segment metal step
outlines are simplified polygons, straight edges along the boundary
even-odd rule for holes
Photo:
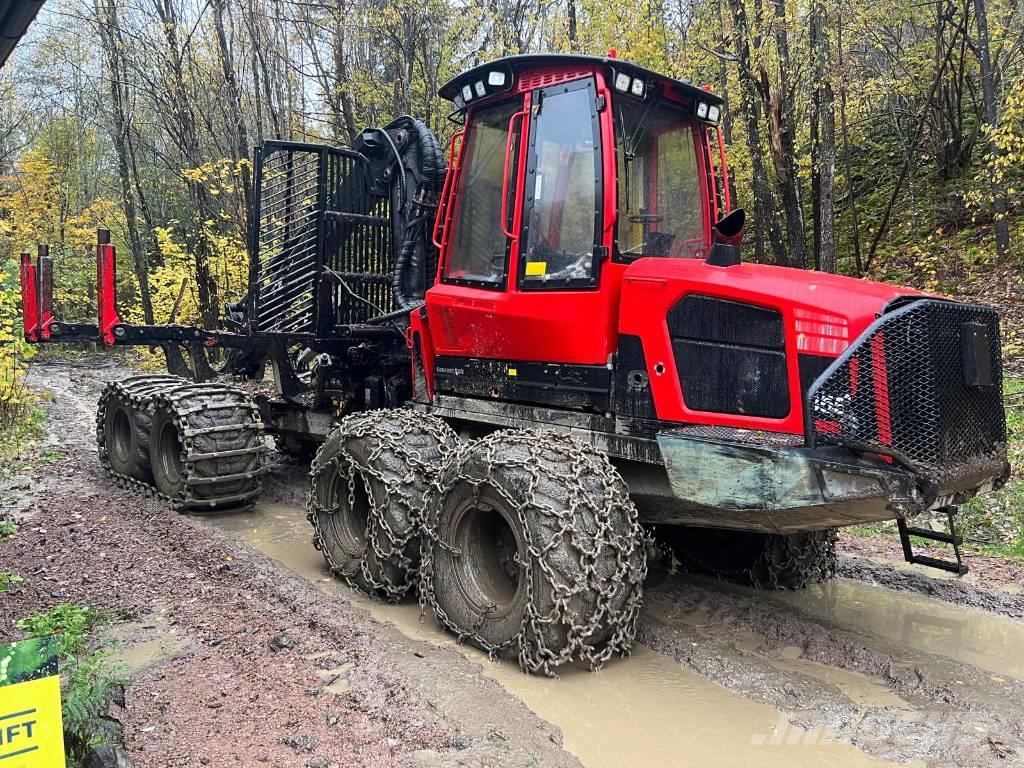
[[[948,572],[955,573],[960,576],[967,574],[968,570],[967,566],[954,562],[926,556],[915,555],[911,561],[912,563],[934,568]]]
[[[950,532],[938,531],[909,526],[903,518],[897,520],[898,528],[906,562],[934,568],[962,576],[968,573],[968,568],[963,562],[960,549],[963,543],[963,537],[957,534],[954,517],[958,507],[945,507]],[[955,553],[956,561],[914,554],[911,540],[912,536],[917,538],[951,544]]]
[[[963,545],[963,537],[958,535],[949,533],[942,531],[934,531],[927,529],[912,527],[907,527],[906,532],[908,535],[929,540],[937,541],[958,546]]]

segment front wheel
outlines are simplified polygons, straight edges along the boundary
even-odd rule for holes
[[[314,545],[319,549],[332,573],[362,592],[394,603],[404,597],[414,585],[418,567],[420,527],[446,457],[452,453],[457,440],[451,429],[439,418],[410,411],[397,409],[362,412],[345,417],[320,447],[312,464],[310,493],[307,504],[307,516],[314,529]]]
[[[716,529],[673,527],[669,535],[674,553],[685,570],[762,588],[781,589],[800,589],[832,578],[836,571],[836,531],[831,529],[786,535]]]
[[[615,653],[627,654],[634,638],[646,569],[646,539],[622,478],[602,453],[568,435],[544,431],[510,430],[495,432],[462,448],[444,472],[439,507],[425,529],[421,591],[442,624],[463,639],[495,656],[517,657],[523,670],[551,675],[559,665],[579,659],[596,669]]]

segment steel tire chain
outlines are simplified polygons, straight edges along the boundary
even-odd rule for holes
[[[613,654],[628,656],[635,638],[647,568],[646,551],[649,536],[638,522],[638,513],[619,474],[605,455],[571,435],[543,430],[501,430],[461,446],[446,468],[440,494],[461,481],[471,483],[477,495],[481,486],[489,485],[517,512],[531,560],[536,562],[555,599],[552,611],[541,615],[534,601],[534,568],[515,560],[526,572],[526,608],[519,634],[501,644],[493,645],[477,634],[478,627],[459,627],[438,604],[433,589],[433,544],[459,555],[458,550],[438,536],[435,517],[423,529],[420,575],[420,610],[430,605],[441,624],[458,636],[459,642],[470,639],[494,660],[501,651],[517,646],[519,665],[524,671],[557,678],[556,667],[579,659],[596,672]],[[580,480],[584,470],[601,479],[600,509],[593,509],[597,528],[592,537],[577,530],[576,508],[594,499]],[[566,583],[546,557],[567,537],[579,554],[580,572],[572,583]],[[569,488],[569,509],[558,509],[534,499],[542,473],[547,477],[555,476]],[[494,478],[494,469],[498,466],[522,470],[531,477],[526,502],[518,504],[513,493]],[[527,517],[528,508],[558,522],[558,529],[546,546],[533,541]],[[569,604],[575,596],[588,592],[596,592],[598,605],[585,624],[573,624]],[[529,437],[530,459],[523,461],[508,459],[502,445],[510,433]],[[463,472],[463,463],[469,452],[487,451],[487,472],[484,477],[471,477]],[[545,625],[565,625],[569,641],[560,649],[547,648],[542,630]],[[539,456],[545,448],[567,458],[565,470],[551,472],[550,464]],[[615,557],[615,573],[601,577],[595,569],[600,558],[610,552]],[[624,605],[617,609],[611,605],[617,586],[631,583],[633,588]],[[596,645],[588,642],[588,638],[605,629],[612,630],[606,640]],[[617,519],[625,519],[625,530],[618,530]],[[595,540],[592,547],[585,546],[586,537]]]
[[[107,403],[114,393],[120,394],[124,402],[140,413],[167,403],[176,410],[177,404],[194,392],[197,388],[208,393],[214,388],[221,393],[228,393],[240,400],[237,406],[255,415],[251,425],[262,437],[263,425],[259,418],[258,408],[242,390],[220,385],[204,384],[200,385],[183,378],[167,374],[156,374],[131,377],[108,383],[101,393],[98,404],[96,433],[99,459],[103,469],[119,487],[137,491],[164,501],[177,511],[196,506],[197,502],[190,499],[187,491],[184,497],[172,497],[160,491],[156,486],[127,475],[115,472],[110,465],[105,436],[105,420]],[[184,441],[182,450],[186,455],[191,447],[191,438],[184,438],[183,424],[187,425],[186,418],[176,415],[175,422]],[[257,480],[257,485],[251,494],[254,499],[261,490],[261,484]],[[210,505],[208,500],[200,500],[203,506]],[[265,468],[261,466],[257,473],[261,475]],[[186,472],[190,467],[186,463]]]
[[[804,537],[802,545],[795,544],[792,538],[785,537],[781,546],[781,552],[777,551],[776,542],[767,535],[762,550],[749,566],[734,568],[716,567],[687,549],[686,560],[682,562],[684,569],[712,575],[718,579],[749,584],[756,589],[769,589],[774,590],[797,589],[833,578],[837,568],[836,549],[837,533],[833,528]],[[782,579],[783,574],[795,574],[796,579]]]
[[[417,540],[424,528],[429,505],[439,497],[441,469],[453,452],[458,439],[449,426],[439,418],[403,409],[387,409],[352,413],[341,420],[334,430],[350,439],[369,438],[377,442],[365,462],[347,451],[343,439],[338,454],[328,459],[323,457],[324,448],[331,440],[331,435],[319,449],[312,463],[306,516],[313,528],[313,545],[323,555],[332,573],[344,579],[354,590],[395,603],[406,596],[417,582],[417,562],[408,553],[418,554]],[[360,475],[372,477],[384,491],[384,499],[376,499],[370,487],[364,485],[369,506],[366,533],[367,548],[360,562],[361,583],[334,561],[329,545],[325,547],[318,514],[339,514],[341,506],[323,507],[316,498],[317,486],[322,474],[336,472],[347,477],[349,509],[354,505],[357,481],[367,482]],[[408,446],[406,438],[413,434],[428,434],[436,441],[441,460],[425,460],[419,451]],[[375,462],[387,450],[402,460],[406,472],[401,476],[379,470]],[[389,520],[387,511],[392,504],[399,505],[408,517],[409,525],[404,535],[395,531]],[[401,580],[393,583],[384,572],[374,573],[367,558],[371,549],[379,564],[392,563],[402,575]],[[418,498],[410,491],[417,478],[429,491]]]

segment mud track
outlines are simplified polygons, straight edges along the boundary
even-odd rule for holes
[[[978,766],[1019,764],[1024,745],[1024,597],[993,586],[1013,577],[962,583],[887,564],[852,543],[835,582],[800,593],[759,592],[665,571],[651,573],[638,653],[596,675],[572,671],[558,681],[537,681],[453,643],[410,605],[381,610],[324,576],[302,519],[307,469],[277,457],[267,478],[263,504],[255,515],[206,518],[173,514],[160,503],[119,489],[102,477],[94,454],[94,401],[103,384],[128,372],[106,358],[36,364],[30,376],[34,386],[51,393],[48,445],[64,458],[0,487],[0,502],[25,519],[17,538],[0,542],[0,567],[27,577],[18,590],[0,598],[0,641],[16,636],[11,620],[67,600],[101,605],[129,620],[117,633],[129,646],[124,657],[138,669],[122,713],[130,754],[139,766],[250,765],[570,766],[639,765],[858,765],[895,763]],[[998,573],[1017,573],[1008,563]]]

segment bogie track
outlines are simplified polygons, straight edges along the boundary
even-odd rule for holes
[[[170,375],[136,376],[108,384],[100,397],[97,416],[97,444],[101,466],[121,485],[163,498],[176,510],[214,510],[251,504],[262,490],[263,454],[268,450],[257,406],[241,391],[219,384],[198,384]]]

